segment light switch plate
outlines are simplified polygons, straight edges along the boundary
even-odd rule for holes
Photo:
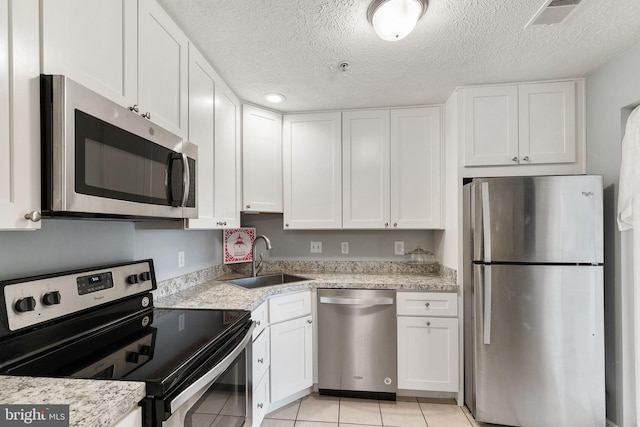
[[[404,241],[395,241],[395,255],[405,255],[404,245]]]

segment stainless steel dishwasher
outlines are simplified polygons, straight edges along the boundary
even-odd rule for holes
[[[394,400],[397,389],[397,363],[396,340],[397,336],[395,290],[341,289],[318,289],[318,386],[320,394],[324,394]]]

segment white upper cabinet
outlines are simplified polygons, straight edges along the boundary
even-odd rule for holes
[[[390,141],[391,151],[391,227],[401,229],[429,229],[442,227],[442,179],[443,171],[442,146],[443,142],[442,131],[442,111],[440,106],[391,110],[390,121],[391,137]]]
[[[546,83],[522,85],[518,85],[519,113],[519,163],[570,163],[576,161],[576,98],[574,82],[557,82],[555,83]]]
[[[464,166],[520,166],[566,164],[545,169],[529,169],[538,173],[576,173],[582,171],[570,165],[582,164],[581,158],[583,151],[583,133],[581,129],[583,110],[583,92],[582,81],[561,81],[513,85],[462,88],[462,135],[464,139]],[[505,172],[487,171],[492,175],[510,174]],[[520,174],[526,172],[518,168]]]
[[[164,128],[182,137],[188,137],[188,41],[185,35],[160,6],[153,0],[46,0],[41,2],[42,8],[43,72],[49,74],[63,74],[119,104],[130,108]]]
[[[241,210],[251,212],[283,212],[282,176],[282,115],[274,112],[243,104],[242,137],[243,203]]]
[[[123,106],[132,106],[137,103],[137,47],[138,41],[137,2],[129,0],[46,0],[40,2],[42,10],[42,69],[45,74],[62,74]]]
[[[138,101],[140,113],[164,128],[182,137],[187,137],[188,98],[188,39],[180,29],[157,3],[153,0],[138,0],[138,37]]]
[[[39,0],[0,0],[0,230],[40,229],[39,215],[40,207],[40,98],[39,75],[40,71],[39,56]],[[24,218],[29,214],[34,221]]]
[[[194,46],[189,44],[189,140],[198,146],[197,179],[197,193],[198,219],[186,219],[187,228],[194,229],[204,228],[211,229],[218,228],[215,217],[215,204],[213,187],[215,182],[214,175],[215,145],[215,102],[217,74]]]
[[[390,136],[389,125],[390,117],[389,110],[372,110],[368,111],[358,111],[344,112],[342,117],[343,123],[342,153],[343,169],[343,229],[373,229],[388,228],[390,224]]]
[[[216,86],[215,109],[215,127],[214,180],[215,184],[213,188],[214,196],[214,217],[217,228],[236,228],[240,226],[240,196],[241,192],[240,181],[240,145],[239,141],[241,116],[239,100],[221,79]],[[200,183],[201,188],[207,185],[211,190],[211,183]]]
[[[308,114],[284,115],[283,128],[283,150],[284,222],[284,229],[338,229],[342,228],[341,165],[341,113],[337,112]]]

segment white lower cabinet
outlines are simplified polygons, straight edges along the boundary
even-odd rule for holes
[[[260,426],[269,410],[270,394],[270,377],[267,372],[253,387],[253,395],[252,402],[253,400],[252,417],[252,426],[256,427]]]
[[[275,402],[308,388],[313,385],[313,359],[312,336],[312,318],[310,314],[306,316],[269,326],[271,330],[271,400]]]
[[[459,340],[457,312],[457,294],[404,292],[398,294],[398,317],[397,321],[398,331],[398,389],[443,392],[457,392],[459,385]],[[441,316],[435,318],[433,314]]]
[[[111,427],[138,427],[142,426],[142,407],[136,407],[123,417],[116,423]]]

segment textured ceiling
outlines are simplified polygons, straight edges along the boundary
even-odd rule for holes
[[[385,42],[376,36],[365,17],[369,0],[158,0],[241,99],[285,112],[444,103],[456,86],[583,76],[640,40],[640,0],[584,0],[567,21],[556,26],[524,27],[546,0],[430,0],[428,9],[412,34],[398,42]],[[267,92],[280,92],[288,98],[276,106],[267,104],[262,97]],[[344,61],[349,63],[348,71],[342,72],[337,64]]]

